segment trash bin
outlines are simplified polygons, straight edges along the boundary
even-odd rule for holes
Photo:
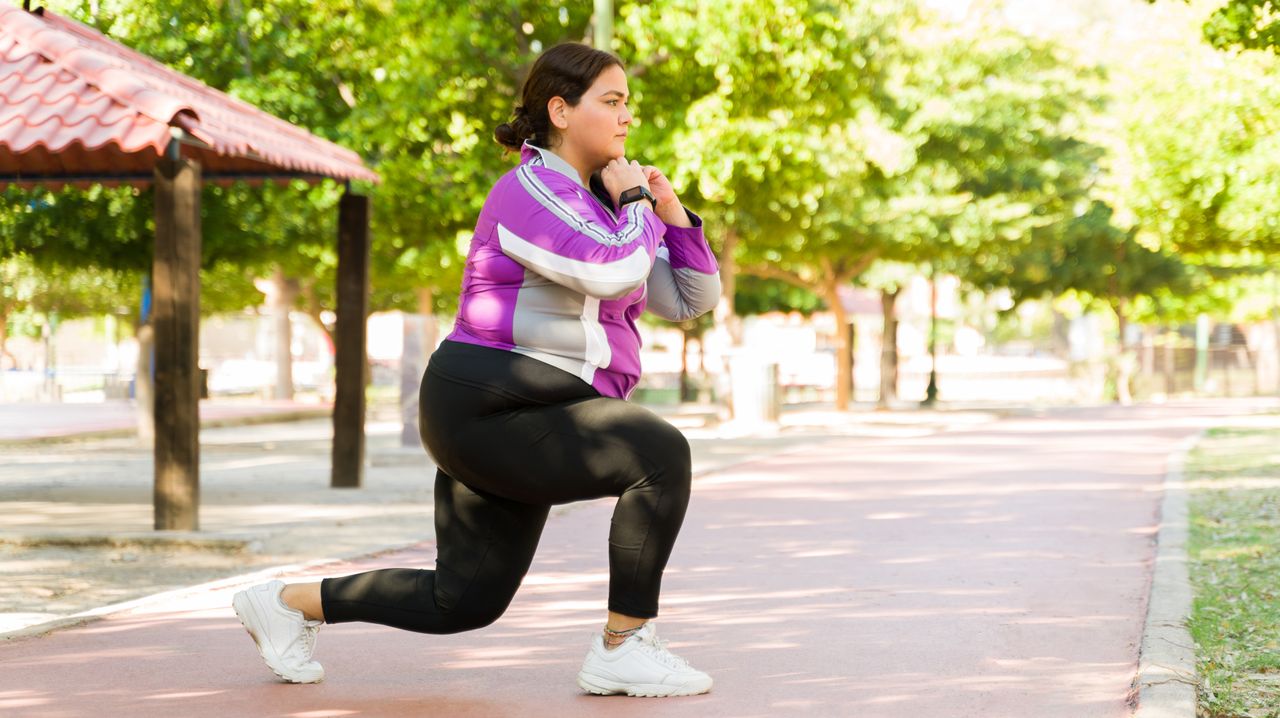
[[[749,423],[776,423],[780,418],[781,398],[778,386],[778,363],[753,353],[742,352],[730,357],[732,408],[734,420]]]

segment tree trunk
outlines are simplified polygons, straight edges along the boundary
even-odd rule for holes
[[[1126,338],[1128,323],[1124,301],[1120,301],[1111,306],[1117,317],[1119,338],[1117,360],[1115,375],[1116,399],[1119,404],[1127,406],[1133,403],[1130,387],[1135,362],[1128,349]]]
[[[303,281],[301,289],[305,302],[307,315],[312,318],[315,323],[325,334],[332,347],[334,338],[333,327],[325,323],[322,316],[323,310],[315,289],[315,279]]]
[[[836,394],[835,407],[839,412],[848,410],[853,391],[853,348],[854,338],[849,316],[845,310],[835,284],[829,282],[824,293],[824,297],[831,309],[835,319],[835,332],[837,340],[836,353]]]
[[[292,332],[290,313],[299,293],[298,283],[286,277],[282,268],[277,265],[270,279],[255,280],[255,287],[264,294],[273,326],[272,332],[275,346],[274,355],[276,366],[276,378],[273,390],[273,397],[278,400],[291,400],[294,396],[294,388],[292,370]]]
[[[438,342],[438,326],[434,312],[435,292],[434,288],[419,288],[417,292],[418,304],[418,313],[427,318],[423,336],[423,345],[425,349],[425,355],[428,359],[433,352]]]
[[[743,340],[741,324],[734,311],[734,298],[736,290],[737,267],[734,253],[740,240],[736,231],[731,228],[726,233],[721,254],[719,258],[721,286],[721,296],[713,314],[717,327],[727,332],[732,346],[741,346]]]
[[[8,328],[8,316],[7,312],[0,312],[0,370],[3,370],[3,361],[6,356],[13,362],[16,368],[16,358],[7,350]]]
[[[891,403],[898,398],[898,354],[897,345],[898,323],[896,316],[896,302],[900,294],[900,288],[890,292],[886,290],[881,290],[883,325],[880,373],[880,385],[878,407],[882,409],[889,409]]]
[[[693,401],[695,393],[691,385],[689,368],[688,355],[690,347],[690,338],[691,332],[687,327],[681,326],[682,336],[681,363],[679,385],[680,402],[686,402]]]
[[[739,241],[737,231],[731,226],[726,232],[721,253],[719,258],[721,286],[721,295],[713,313],[716,333],[724,340],[721,346],[727,346],[730,350],[722,355],[721,397],[729,408],[730,414],[733,414],[734,399],[732,390],[733,382],[730,364],[732,351],[742,346],[743,340],[741,323],[734,310],[734,299],[736,288],[737,265],[734,254]]]
[[[1275,345],[1275,359],[1276,379],[1275,392],[1280,395],[1280,306],[1275,306],[1272,311],[1273,315],[1273,330]]]
[[[1070,334],[1070,322],[1056,309],[1051,306],[1052,323],[1051,338],[1052,351],[1057,356],[1064,359],[1071,357]]]
[[[431,354],[435,348],[437,331],[434,310],[434,294],[432,288],[420,288],[417,293],[418,303],[417,315],[404,315],[403,344],[401,363],[400,402],[402,422],[401,445],[405,447],[417,447],[421,445],[419,433],[419,401],[421,381]]]
[[[135,325],[135,335],[138,346],[138,352],[134,391],[138,436],[141,441],[148,444],[153,443],[155,436],[154,397],[154,387],[152,369],[152,359],[154,344],[153,328],[150,322]]]

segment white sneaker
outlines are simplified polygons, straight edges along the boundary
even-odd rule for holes
[[[234,609],[242,624],[253,639],[261,656],[271,670],[285,681],[296,683],[319,683],[325,676],[321,665],[312,659],[317,634],[323,621],[306,620],[302,612],[286,606],[281,598],[281,592],[286,585],[281,581],[276,580],[235,593],[232,601]]]
[[[686,661],[667,650],[664,642],[658,640],[653,622],[647,624],[611,651],[605,647],[603,636],[598,634],[594,637],[578,677],[578,686],[591,693],[600,695],[625,694],[631,696],[650,697],[695,695],[708,692],[713,684],[710,676],[691,667]]]

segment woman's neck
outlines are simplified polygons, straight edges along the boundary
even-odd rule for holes
[[[558,146],[549,149],[566,162],[578,172],[581,182],[584,187],[589,187],[589,182],[591,175],[600,168],[595,166],[590,162],[572,151],[572,149],[562,142]]]

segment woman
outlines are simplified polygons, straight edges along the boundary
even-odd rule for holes
[[[523,87],[514,121],[496,128],[496,141],[520,154],[520,164],[497,181],[482,210],[469,251],[455,329],[432,356],[421,386],[420,435],[436,463],[435,506],[438,553],[436,570],[385,569],[306,584],[271,582],[237,593],[233,606],[271,669],[288,682],[317,682],[324,671],[311,657],[320,625],[361,620],[424,633],[453,633],[487,626],[503,614],[529,566],[551,505],[608,496],[618,497],[609,538],[610,583],[607,619],[602,633],[593,639],[577,681],[588,693],[657,696],[694,695],[710,690],[712,679],[669,652],[654,634],[661,577],[684,517],[690,490],[690,450],[682,433],[652,413],[626,402],[640,375],[637,317],[646,309],[677,322],[709,311],[719,295],[718,268],[696,216],[684,209],[664,174],[623,156],[631,122],[626,75],[618,57],[570,42],[540,55]]]

